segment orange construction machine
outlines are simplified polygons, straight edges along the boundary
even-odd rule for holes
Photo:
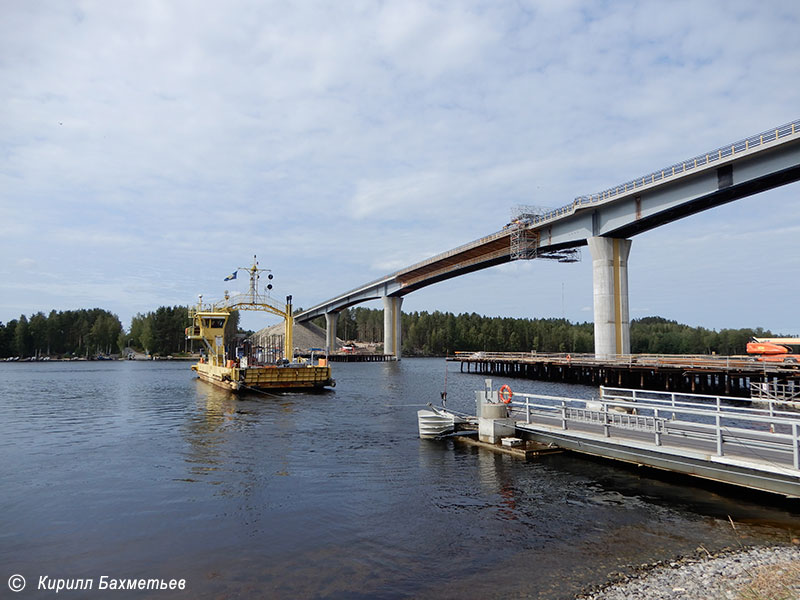
[[[792,354],[789,345],[800,345],[800,338],[754,338],[747,345],[746,349],[748,354],[756,355],[756,360],[765,362],[788,363],[797,363],[800,355]]]

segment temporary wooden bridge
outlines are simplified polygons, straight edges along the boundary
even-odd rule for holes
[[[752,382],[772,383],[776,382],[800,385],[800,364],[761,362],[750,356],[665,355],[640,354],[598,358],[593,354],[543,353],[456,352],[448,361],[459,362],[462,372],[592,385],[614,385],[628,388],[710,393],[741,396],[746,395]]]

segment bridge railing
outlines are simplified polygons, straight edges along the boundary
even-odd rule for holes
[[[575,197],[572,203],[538,215],[530,215],[520,224],[529,228],[539,226],[546,222],[574,213],[576,209],[588,205],[596,204],[667,179],[680,176],[711,164],[777,141],[784,138],[800,134],[800,119],[793,121],[726,145],[625,182],[597,193]],[[471,242],[462,247],[456,248],[452,253],[477,243]],[[504,232],[501,230],[487,237],[492,237]]]
[[[572,203],[538,215],[531,215],[518,224],[530,228],[536,227],[555,219],[572,214],[579,208],[588,205],[596,204],[661,181],[680,176],[711,164],[777,141],[784,138],[800,134],[800,119],[774,128],[671,165],[594,194],[576,197]],[[504,233],[508,226],[504,229],[458,247],[448,252],[423,261],[395,274],[414,269],[449,255],[454,254],[486,241]]]
[[[800,133],[800,119],[791,122],[693,157],[641,176],[594,194],[579,196],[570,204],[536,216],[529,217],[525,225],[529,227],[535,227],[555,219],[574,213],[578,208],[599,203],[670,178],[682,176],[695,170],[759,147]]]
[[[791,122],[696,156],[663,168],[597,193],[586,196],[579,196],[574,200],[578,205],[591,204],[599,202],[675,176],[679,176],[694,170],[736,155],[779,140],[800,133],[800,119]]]

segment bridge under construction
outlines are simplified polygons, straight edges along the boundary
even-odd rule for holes
[[[628,287],[628,262],[633,236],[714,207],[800,180],[800,119],[762,132],[640,176],[597,193],[578,197],[561,208],[522,214],[501,230],[432,257],[338,295],[294,316],[298,323],[325,316],[327,329],[327,351],[334,351],[336,344],[335,336],[338,314],[344,309],[363,302],[382,299],[384,307],[384,353],[397,359],[401,357],[401,304],[405,295],[429,285],[478,270],[520,259],[554,259],[560,262],[575,262],[578,248],[588,246],[592,263],[595,355],[601,357],[630,354],[630,329]]]

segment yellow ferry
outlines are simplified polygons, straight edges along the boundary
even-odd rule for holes
[[[260,274],[269,270],[258,268],[258,263],[255,256],[252,267],[236,269],[226,280],[235,279],[239,269],[248,272],[250,277],[249,292],[230,295],[226,290],[223,300],[205,305],[201,295],[196,306],[189,308],[189,316],[193,324],[185,330],[187,339],[202,341],[205,347],[205,354],[192,368],[201,380],[234,392],[250,390],[255,391],[282,391],[319,389],[336,386],[326,358],[319,358],[315,363],[313,358],[309,361],[294,361],[292,338],[293,323],[292,310],[292,297],[288,295],[283,306],[268,294],[259,294],[258,285]],[[264,311],[284,318],[285,331],[282,348],[266,349],[247,344],[235,349],[230,340],[226,340],[226,329],[231,313],[236,310],[251,310]]]

